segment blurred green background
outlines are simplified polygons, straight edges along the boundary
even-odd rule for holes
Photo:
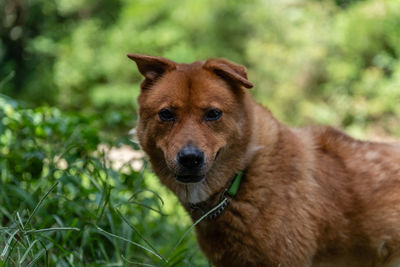
[[[133,151],[139,149],[126,133],[135,125],[140,76],[134,63],[126,58],[126,53],[140,53],[167,57],[178,62],[187,62],[214,57],[224,57],[246,66],[249,78],[256,86],[250,91],[258,101],[269,107],[278,119],[289,125],[328,124],[343,129],[354,137],[382,139],[400,136],[400,0],[243,0],[199,1],[191,0],[171,1],[149,0],[0,0],[0,209],[0,265],[47,264],[51,266],[73,266],[107,264],[111,266],[132,265],[132,260],[146,264],[166,266],[178,265],[195,266],[207,265],[195,244],[192,232],[167,261],[167,256],[191,222],[172,196],[160,185],[147,167],[134,168],[129,164],[115,168],[115,160],[107,156],[112,151]],[[158,256],[120,238],[136,242],[163,256]],[[60,227],[77,227],[79,231],[69,229],[59,230]],[[161,207],[159,196],[164,200],[165,206]],[[50,228],[54,230],[31,232]],[[158,193],[146,191],[152,189]]]
[[[400,135],[399,123],[400,75],[400,2],[396,0],[356,1],[302,1],[298,0],[276,1],[256,0],[234,1],[219,1],[103,0],[99,1],[79,0],[1,0],[0,5],[1,29],[0,56],[0,77],[14,77],[2,85],[1,92],[23,101],[30,106],[48,105],[57,106],[64,110],[105,113],[125,111],[134,117],[140,79],[135,65],[124,56],[129,52],[164,56],[179,62],[186,62],[213,57],[225,57],[248,67],[249,77],[256,85],[253,92],[257,99],[271,108],[274,114],[286,123],[300,125],[311,122],[336,125],[357,135],[390,134]]]

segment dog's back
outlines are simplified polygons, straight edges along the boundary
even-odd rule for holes
[[[312,163],[311,169],[313,181],[318,184],[314,194],[316,201],[321,201],[319,218],[320,230],[315,258],[312,266],[396,266],[396,259],[400,254],[400,147],[395,144],[388,144],[358,141],[341,132],[329,127],[312,127],[301,130],[293,130],[296,135],[303,140],[305,153],[313,153],[308,156],[308,161]]]
[[[322,183],[326,183],[324,192],[331,193],[332,201],[339,200],[338,206],[342,206],[342,215],[347,225],[348,234],[344,233],[343,238],[348,239],[347,243],[351,244],[354,249],[363,249],[363,254],[360,250],[360,260],[367,258],[366,251],[370,252],[369,256],[379,260],[371,265],[380,266],[393,262],[400,253],[400,151],[399,145],[359,141],[330,128],[323,130],[318,129],[314,132],[316,143],[316,152],[322,166],[318,166],[321,172],[332,167],[322,159],[328,157],[339,164],[342,171],[335,171],[330,175],[321,175],[321,179],[317,179]],[[339,191],[335,192],[333,186],[340,182]],[[332,247],[336,247],[338,243],[332,243]]]

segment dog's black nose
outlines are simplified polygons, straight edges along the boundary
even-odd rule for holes
[[[177,160],[180,166],[187,169],[193,169],[198,168],[202,166],[204,162],[204,153],[200,150],[194,146],[186,146],[178,152],[177,156]]]

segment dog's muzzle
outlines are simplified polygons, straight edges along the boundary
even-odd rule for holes
[[[205,177],[203,172],[203,168],[205,163],[205,159],[204,152],[200,150],[194,146],[189,145],[182,148],[178,153],[176,159],[178,165],[179,171],[175,174],[175,179],[183,183],[196,183],[202,181]]]

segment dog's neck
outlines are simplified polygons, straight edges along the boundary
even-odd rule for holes
[[[238,191],[244,175],[244,171],[240,171],[230,180],[228,184],[223,190],[212,195],[206,200],[199,203],[185,203],[184,205],[187,210],[194,221],[198,220],[204,216],[204,219],[212,220],[218,217],[224,210],[227,206],[231,198],[235,197]]]

